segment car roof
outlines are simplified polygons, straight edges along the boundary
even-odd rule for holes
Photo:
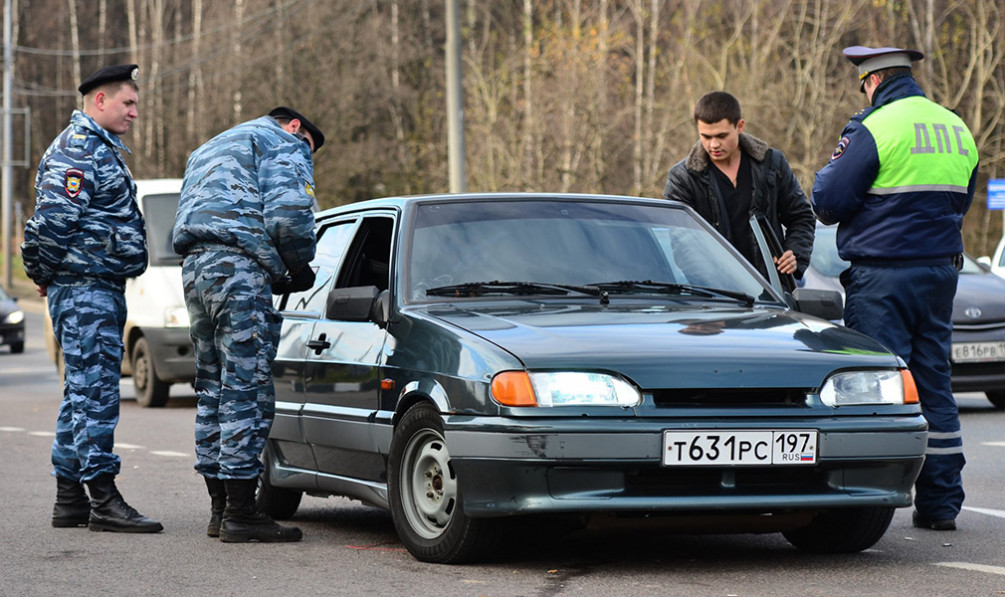
[[[180,192],[183,180],[180,178],[160,178],[156,179],[141,179],[135,180],[137,187],[137,196],[153,194],[174,193]]]
[[[318,219],[331,216],[365,210],[394,208],[403,209],[416,204],[434,202],[468,202],[474,200],[522,201],[529,200],[584,201],[648,203],[656,205],[667,205],[683,207],[683,204],[662,199],[614,195],[595,194],[559,193],[535,192],[487,192],[483,193],[435,194],[389,197],[367,200],[327,209],[317,214]]]

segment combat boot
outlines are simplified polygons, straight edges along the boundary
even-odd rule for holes
[[[210,537],[219,537],[223,515],[227,502],[227,496],[225,482],[221,479],[204,477],[208,492],[211,498],[211,515],[206,534]]]
[[[87,487],[91,497],[91,508],[88,527],[93,531],[104,531],[134,533],[153,533],[161,531],[163,527],[160,523],[142,515],[126,503],[117,489],[112,474],[105,474],[86,482]]]
[[[91,506],[83,485],[78,482],[56,475],[57,485],[57,495],[55,504],[53,509],[52,526],[57,528],[87,526],[89,521]]]
[[[264,513],[258,511],[255,501],[255,493],[258,483],[257,479],[226,479],[225,483],[227,504],[223,514],[219,540],[230,543],[240,543],[253,541],[266,542],[293,542],[301,540],[302,534],[299,528],[279,525]]]

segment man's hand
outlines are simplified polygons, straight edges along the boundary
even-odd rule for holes
[[[39,285],[36,284],[36,291],[40,298],[41,297],[46,297],[47,295],[47,286],[43,286]]]
[[[797,261],[794,253],[790,250],[786,250],[779,258],[773,258],[779,272],[785,274],[792,274],[796,272],[797,268]]]

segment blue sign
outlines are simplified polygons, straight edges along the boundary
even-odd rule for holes
[[[996,210],[1005,209],[1005,179],[991,179],[988,181],[987,200],[987,208],[990,210]]]

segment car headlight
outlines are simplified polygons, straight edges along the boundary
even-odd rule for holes
[[[190,321],[186,306],[177,306],[165,309],[165,318],[164,323],[165,327],[189,327]]]
[[[564,406],[619,406],[625,408],[636,406],[641,403],[642,396],[634,386],[622,378],[608,374],[581,372],[538,372],[508,371],[497,374],[492,380],[491,391],[494,399],[501,404],[508,406],[536,406],[541,407]]]
[[[18,324],[24,320],[24,311],[19,310],[9,313],[5,319],[5,322],[9,324]]]
[[[840,372],[828,378],[820,392],[820,397],[823,403],[833,407],[853,405],[892,404],[909,404],[918,402],[918,394],[912,375],[908,369],[899,370],[875,370]]]

